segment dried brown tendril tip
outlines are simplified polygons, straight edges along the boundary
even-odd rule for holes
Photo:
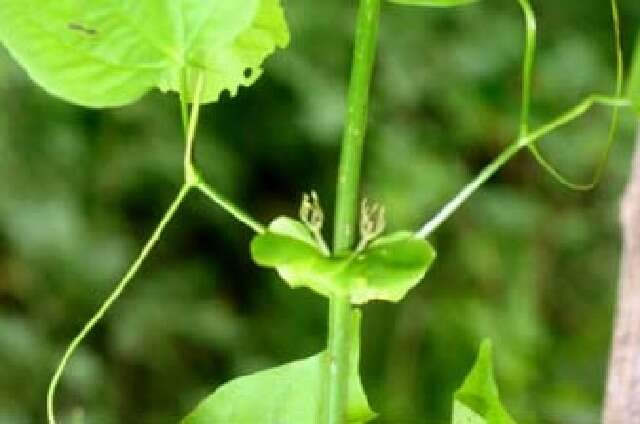
[[[330,251],[322,236],[321,232],[324,220],[324,214],[319,201],[319,196],[314,190],[309,193],[304,193],[303,196],[299,212],[301,221],[307,226],[325,256],[330,256]]]
[[[303,196],[300,209],[300,220],[314,232],[319,232],[322,228],[324,220],[324,214],[320,204],[318,195],[314,190],[309,193],[304,193]]]
[[[383,233],[386,225],[385,214],[385,207],[375,202],[371,203],[368,199],[362,199],[360,223],[360,231],[361,239],[358,250],[361,250],[365,248],[367,243],[373,240]]]

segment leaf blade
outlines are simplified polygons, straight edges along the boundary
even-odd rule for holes
[[[61,0],[54,2],[43,0],[0,0],[0,39],[11,55],[27,72],[34,81],[50,93],[73,103],[91,107],[113,107],[132,103],[155,87],[163,91],[180,91],[191,85],[200,72],[206,76],[203,103],[216,101],[225,89],[234,96],[239,87],[251,85],[260,76],[262,62],[277,48],[284,48],[290,39],[280,0],[227,0],[212,2],[197,0],[178,2],[167,0],[98,0],[91,2],[76,0]],[[245,75],[248,69],[252,75]]]
[[[314,356],[236,379],[219,388],[211,395],[203,400],[181,423],[186,424],[244,424],[248,423],[277,424],[286,423],[315,424],[322,400],[323,390],[323,370],[327,365],[328,356],[325,351]],[[376,414],[371,410],[358,374],[359,360],[359,332],[360,312],[355,310],[352,316],[353,334],[349,383],[350,391],[349,402],[347,406],[347,422],[351,424],[363,424],[375,418]]]
[[[516,424],[501,403],[498,389],[494,376],[492,354],[492,346],[490,340],[483,340],[476,361],[461,387],[454,394],[453,415],[452,424]]]
[[[421,281],[435,259],[437,253],[429,243],[409,232],[399,232],[378,239],[362,252],[357,252],[337,257],[324,255],[309,231],[302,223],[286,217],[280,217],[273,221],[266,232],[255,237],[251,243],[251,252],[254,262],[261,266],[274,268],[283,280],[292,288],[307,287],[319,294],[328,297],[332,295],[348,296],[353,304],[364,304],[373,300],[396,302],[400,300]]]
[[[88,21],[91,16],[84,16],[72,2],[28,2],[24,5],[17,1],[3,0],[0,3],[0,39],[7,47],[10,53],[22,67],[26,69],[31,78],[52,94],[80,104],[89,104],[92,98],[102,98],[100,106],[114,106],[129,102],[140,97],[146,90],[146,86],[154,83],[156,70],[162,68],[161,58],[148,56],[111,58],[97,52],[92,52],[92,39],[104,36]],[[118,78],[99,79],[95,76],[105,73],[118,76]],[[69,72],[69,66],[73,63],[74,72]],[[108,92],[110,96],[101,96],[101,92]],[[130,84],[117,84],[128,80]],[[82,82],[74,85],[74,79]]]
[[[381,300],[393,302],[398,302],[416,285],[421,281],[435,259],[436,253],[432,246],[424,240],[416,238],[412,232],[398,232],[391,235],[383,237],[373,242],[370,247],[357,257],[349,267],[345,268],[343,273],[345,281],[350,281],[351,302],[355,304],[362,304],[374,300]]]

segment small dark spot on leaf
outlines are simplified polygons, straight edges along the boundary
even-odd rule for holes
[[[226,89],[225,89],[220,92],[220,94],[219,99],[222,100],[230,99],[232,97],[231,94],[230,90]]]
[[[79,31],[82,32],[87,35],[91,35],[92,36],[97,35],[98,31],[96,29],[90,28],[78,23],[70,22],[68,25],[68,29],[75,31]]]
[[[243,73],[245,78],[247,78],[247,79],[251,77],[253,73],[253,70],[250,68],[246,68]]]

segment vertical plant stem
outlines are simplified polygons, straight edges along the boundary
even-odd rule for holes
[[[355,331],[350,326],[351,305],[347,297],[334,297],[329,300],[329,317],[328,358],[325,371],[326,390],[322,415],[322,423],[337,424],[345,424],[346,408],[348,400],[349,377],[350,367],[351,331]]]
[[[334,254],[343,254],[353,247],[355,241],[362,156],[367,123],[369,94],[376,52],[380,6],[380,0],[360,0],[357,20],[353,61],[348,97],[346,124],[343,137],[337,188],[334,243]],[[329,312],[328,359],[325,373],[326,389],[321,422],[331,424],[344,424],[346,407],[348,399],[348,389],[351,331],[357,331],[351,328],[351,305],[348,297],[335,296],[330,299]]]
[[[529,120],[531,101],[531,92],[533,73],[533,68],[535,60],[536,40],[537,25],[535,14],[528,0],[518,0],[519,4],[522,9],[525,21],[525,46],[523,55],[521,113],[519,127],[519,137],[522,138],[527,136],[529,129]]]
[[[337,188],[337,195],[334,242],[337,253],[343,252],[351,248],[355,238],[356,219],[363,146],[368,114],[369,91],[376,51],[378,26],[380,7],[380,0],[360,0],[360,7],[358,15],[351,80],[349,89],[347,109],[347,119],[344,132]]]

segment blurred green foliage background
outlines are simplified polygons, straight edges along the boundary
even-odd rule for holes
[[[598,424],[611,331],[619,256],[618,202],[627,176],[634,135],[634,119],[627,113],[602,185],[591,193],[571,193],[547,177],[527,154],[521,154],[432,237],[440,258],[426,279],[401,305],[374,304],[364,307],[362,374],[381,423],[447,423],[452,395],[471,364],[481,338],[494,339],[500,388],[509,410],[522,423]],[[117,110],[88,110],[65,104],[35,87],[2,49],[0,61],[0,424],[43,423],[46,386],[67,342],[105,298],[138,251],[181,183],[181,134],[177,97],[154,93],[132,106]],[[253,266],[247,249],[252,233],[195,193],[169,228],[163,240],[121,300],[75,356],[62,383],[57,403],[65,419],[84,416],[86,423],[174,423],[204,395],[230,378],[313,354],[324,347],[327,303],[305,290],[290,291],[270,272]],[[367,144],[363,194],[386,204],[390,229],[416,229],[516,135],[518,118],[522,21],[516,1],[498,0],[455,9],[422,9],[385,4]],[[301,193],[315,188],[331,218],[356,1],[284,1],[292,31],[292,47],[267,61],[265,76],[254,87],[204,109],[197,150],[198,161],[212,183],[265,222],[281,214],[296,215]],[[593,92],[612,93],[614,69],[609,0],[534,1],[540,20],[533,117],[536,127]],[[559,167],[576,178],[587,180],[604,147],[609,111],[597,109],[542,142],[543,149]],[[627,60],[640,19],[640,1],[620,0]]]

